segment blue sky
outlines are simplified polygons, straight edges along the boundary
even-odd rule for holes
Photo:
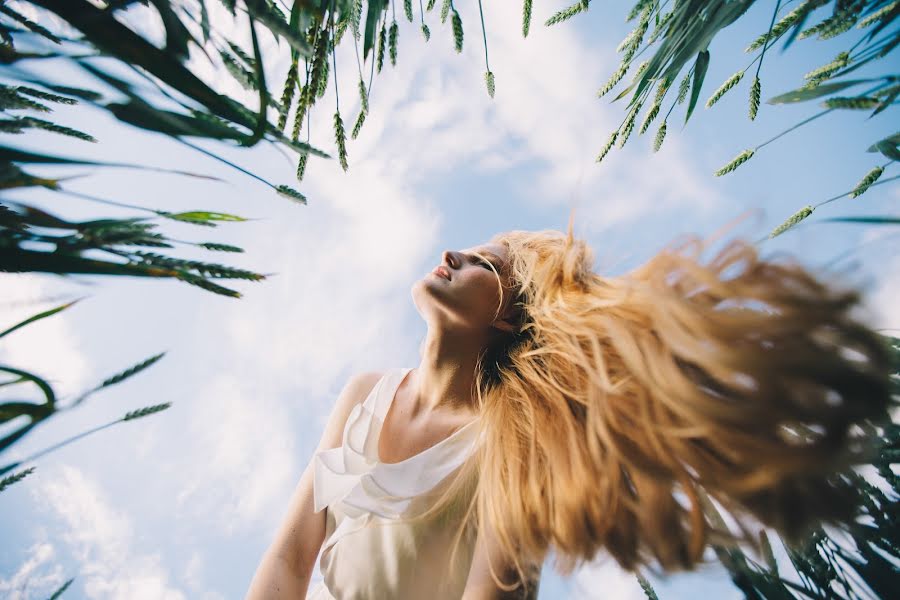
[[[694,116],[682,131],[684,104],[673,111],[661,151],[651,152],[658,120],[642,137],[636,129],[624,150],[615,146],[599,166],[593,160],[623,116],[624,101],[609,102],[631,79],[633,70],[602,100],[594,95],[619,64],[615,48],[636,23],[624,22],[631,3],[599,3],[567,23],[546,29],[541,23],[569,1],[536,2],[531,34],[521,39],[521,3],[484,3],[496,97],[487,97],[477,1],[457,1],[465,29],[464,51],[455,54],[449,24],[440,26],[438,9],[425,15],[433,36],[426,45],[417,23],[408,24],[398,6],[399,62],[375,77],[368,119],[358,139],[348,141],[349,174],[334,161],[310,158],[305,180],[298,187],[310,200],[300,207],[246,176],[162,136],[136,131],[89,107],[61,107],[56,122],[82,128],[102,141],[94,145],[37,132],[18,139],[30,148],[188,170],[221,177],[222,183],[131,170],[73,169],[42,172],[85,175],[68,183],[71,190],[157,209],[228,211],[254,220],[207,229],[168,222],[159,225],[173,239],[235,244],[248,250],[242,255],[215,254],[185,246],[172,253],[273,274],[266,282],[228,282],[245,296],[239,300],[219,297],[180,282],[0,273],[5,326],[75,297],[88,297],[67,311],[19,330],[0,345],[0,361],[43,375],[68,399],[155,353],[168,352],[155,366],[36,429],[2,458],[4,464],[140,407],[169,401],[174,406],[157,416],[103,430],[36,461],[37,472],[0,496],[0,590],[10,599],[43,597],[72,575],[71,598],[226,599],[242,597],[316,444],[335,397],[351,373],[415,364],[425,328],[410,299],[410,286],[439,262],[442,250],[477,245],[499,230],[565,228],[572,205],[576,208],[576,232],[595,248],[598,273],[616,276],[642,263],[679,234],[707,235],[747,211],[756,211],[735,233],[756,241],[801,207],[850,190],[869,169],[885,161],[864,149],[897,129],[896,110],[866,121],[866,113],[835,111],[761,149],[748,163],[722,178],[711,175],[744,149],[758,144],[819,110],[813,103],[773,106],[763,103],[755,123],[747,118],[749,87],[755,67],[710,110],[702,106],[718,85],[753,59],[742,49],[768,26],[774,2],[759,2],[711,44],[711,64]],[[855,265],[852,278],[866,291],[865,309],[874,327],[900,329],[898,238],[890,228],[814,222],[827,216],[896,214],[900,193],[893,182],[823,206],[801,226],[761,246],[762,254],[789,253],[814,268],[863,243],[841,266]],[[861,33],[854,32],[830,41],[801,40],[781,56],[778,46],[768,55],[761,74],[763,100],[801,85],[803,73],[829,61]],[[635,580],[601,557],[564,579],[545,566],[540,598],[642,598]],[[703,573],[651,578],[662,599],[740,596],[714,564]],[[206,146],[273,182],[294,185],[295,159],[268,145],[247,149]],[[72,219],[134,216],[136,212],[34,189],[8,195]],[[353,46],[345,42],[337,51],[341,110],[348,132],[358,112]],[[333,83],[312,115],[312,143],[333,153]],[[196,56],[191,67],[222,91],[255,102],[226,75]],[[287,65],[287,48],[265,39],[271,87],[278,90]],[[128,19],[152,38],[161,30],[146,8],[135,7]],[[71,84],[97,85],[61,62],[48,68]],[[226,18],[221,27],[247,49],[250,41]],[[214,20],[224,16],[218,3],[210,2]]]

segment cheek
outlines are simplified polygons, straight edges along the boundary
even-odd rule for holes
[[[482,276],[474,277],[468,283],[466,294],[467,302],[477,314],[482,315],[489,319],[492,318],[500,302],[499,292],[499,287],[494,277]]]

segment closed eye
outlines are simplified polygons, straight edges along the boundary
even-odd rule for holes
[[[473,259],[475,263],[480,265],[489,270],[493,270],[491,265],[488,261],[477,256],[473,256]]]

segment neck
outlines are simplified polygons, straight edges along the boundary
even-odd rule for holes
[[[413,408],[414,412],[430,412],[440,410],[448,410],[454,412],[476,412],[476,396],[474,387],[476,359],[487,341],[474,338],[469,331],[464,334],[429,329],[422,346],[421,359],[413,375],[416,381]]]

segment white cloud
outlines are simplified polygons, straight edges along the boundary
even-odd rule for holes
[[[0,348],[0,359],[4,363],[33,373],[47,380],[59,398],[83,392],[91,383],[92,366],[80,349],[81,342],[75,331],[80,307],[91,299],[85,297],[81,302],[53,315],[28,324],[5,337]],[[78,293],[58,280],[50,280],[54,276],[37,273],[2,273],[0,277],[0,286],[3,290],[3,301],[0,307],[4,313],[0,331],[35,315],[87,294],[83,292]]]
[[[182,482],[183,488],[177,495],[176,502],[182,518],[216,522],[219,533],[229,536],[241,527],[251,527],[270,512],[279,508],[294,482],[289,479],[294,469],[296,426],[291,428],[291,408],[279,400],[285,397],[274,393],[275,388],[243,380],[232,374],[225,374],[201,389],[189,409],[187,438],[193,441],[188,460],[179,463],[170,479]]]
[[[25,561],[9,579],[0,578],[0,592],[4,593],[4,600],[24,600],[37,594],[39,589],[41,595],[48,596],[58,589],[65,581],[62,567],[57,564],[48,572],[39,575],[38,570],[44,570],[50,561],[55,558],[55,551],[52,544],[44,540],[33,544],[27,551],[28,555]]]
[[[608,555],[603,558],[586,564],[575,571],[572,577],[572,587],[571,600],[603,600],[607,599],[626,600],[647,600],[635,576],[622,570]]]
[[[202,583],[203,575],[205,572],[206,559],[200,553],[195,551],[184,566],[182,578],[191,592],[191,597],[203,600],[225,600],[225,597],[218,593],[204,589]]]
[[[45,510],[53,513],[61,519],[63,528],[55,535],[67,545],[80,567],[78,576],[88,597],[117,600],[183,600],[186,594],[168,584],[169,577],[159,554],[140,554],[134,550],[135,534],[131,520],[127,514],[114,508],[97,483],[91,480],[79,469],[65,465],[46,470],[44,476],[32,492],[34,502]]]
[[[879,282],[864,297],[865,304],[873,313],[873,324],[875,328],[888,328],[887,335],[900,336],[900,299],[900,257],[883,263]]]

